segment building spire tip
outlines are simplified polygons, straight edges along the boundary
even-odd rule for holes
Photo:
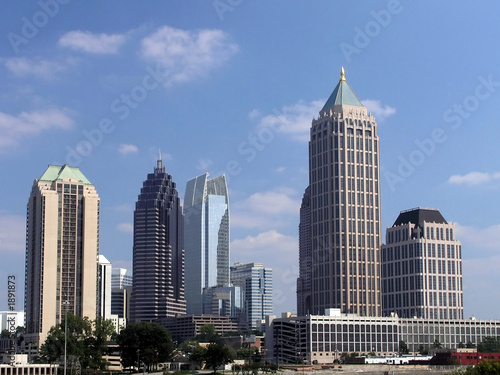
[[[345,71],[343,66],[342,65],[340,76],[340,80],[342,81],[346,81],[345,76]]]
[[[162,160],[161,151],[159,148],[159,153],[157,163],[157,167],[158,169],[162,168]]]

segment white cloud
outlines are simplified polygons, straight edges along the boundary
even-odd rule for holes
[[[17,145],[19,140],[24,137],[37,135],[44,131],[52,129],[59,129],[66,130],[71,128],[73,124],[73,120],[67,116],[64,112],[58,109],[53,108],[45,110],[29,112],[23,112],[16,116],[0,112],[0,151],[2,147]]]
[[[1,214],[0,217],[0,254],[11,253],[16,253],[20,254],[25,252],[26,240],[26,220],[24,216]]]
[[[478,172],[474,171],[464,175],[454,175],[449,178],[448,183],[454,184],[461,185],[459,184],[468,185],[478,185],[483,184],[497,180],[500,180],[500,172],[489,173],[483,172]]]
[[[308,141],[312,119],[318,116],[319,112],[324,104],[324,100],[316,100],[308,103],[301,101],[289,106],[285,106],[279,111],[275,111],[275,113],[264,116],[259,122],[258,129],[268,128],[277,132],[290,135],[292,138],[301,141]]]
[[[133,233],[133,224],[129,223],[119,223],[117,226],[117,230],[124,233]]]
[[[125,203],[123,204],[122,204],[112,207],[112,210],[119,213],[128,213],[133,211],[133,205],[129,203]]]
[[[290,255],[294,257],[294,261],[298,253],[298,238],[285,235],[273,229],[265,232],[260,233],[256,236],[248,236],[243,239],[236,239],[231,242],[231,247],[232,257],[235,261],[250,262],[259,262],[264,263],[270,261],[271,263],[270,254],[274,254],[276,261],[282,261]]]
[[[212,164],[213,163],[212,160],[208,159],[200,159],[196,168],[201,171],[207,171],[208,169]]]
[[[285,172],[286,168],[282,166],[283,167],[280,167],[276,168],[275,172],[277,173],[281,173]]]
[[[494,225],[484,228],[478,228],[470,226],[463,226],[459,224],[455,224],[456,230],[456,238],[466,245],[464,248],[465,255],[468,252],[472,254],[471,250],[473,250],[473,254],[477,257],[477,255],[487,253],[490,251],[500,251],[500,242],[498,239],[500,232],[500,224]]]
[[[367,99],[362,101],[363,105],[367,108],[369,113],[371,112],[379,122],[383,121],[388,117],[396,113],[396,109],[387,105],[382,105],[381,100]]]
[[[81,31],[77,30],[75,31],[71,31],[61,36],[58,42],[59,46],[70,48],[77,51],[81,51],[94,54],[116,54],[121,46],[125,43],[126,39],[125,35],[119,34],[107,34],[103,33],[99,34],[95,34],[87,31]]]
[[[231,223],[233,227],[254,228],[259,228],[263,229],[272,226],[283,226],[287,224],[292,220],[297,220],[300,206],[300,201],[292,198],[296,193],[293,189],[281,188],[273,191],[259,192],[253,194],[245,200],[233,203],[231,209]]]
[[[308,102],[300,101],[294,104],[288,106],[284,106],[281,110],[275,110],[273,114],[268,114],[261,118],[257,128],[260,130],[266,128],[270,129],[276,132],[290,135],[293,139],[304,142],[309,141],[311,124],[313,118],[317,118],[319,113],[325,102],[323,99]],[[382,106],[379,100],[364,100],[363,103],[380,121],[395,113],[395,109],[389,106]],[[260,112],[257,110],[252,110],[249,115],[250,118],[260,117]]]
[[[57,73],[58,73],[66,68],[59,63],[41,59],[32,60],[23,57],[19,58],[0,59],[5,64],[6,68],[16,75],[20,77],[33,76],[37,78],[48,80],[53,79]]]
[[[273,229],[259,234],[255,236],[248,236],[242,239],[233,240],[231,243],[231,257],[233,262],[251,263],[253,262],[262,263],[264,267],[272,268],[273,278],[273,296],[274,312],[279,313],[286,310],[295,305],[295,300],[296,280],[298,276],[298,238],[285,235]]]
[[[248,115],[249,118],[252,119],[256,118],[261,116],[260,110],[259,109],[255,109],[251,111]]]
[[[167,26],[163,26],[151,35],[142,40],[142,54],[144,58],[158,64],[164,69],[165,79],[165,85],[169,86],[175,83],[190,81],[206,75],[209,71],[222,65],[232,56],[238,51],[238,45],[229,41],[228,35],[221,30],[211,29],[205,29],[194,31],[182,30]]]
[[[490,257],[478,259],[463,259],[463,281],[464,303],[464,314],[466,318],[474,316],[479,319],[500,319],[499,307],[500,295],[500,289],[491,286],[500,285],[500,274],[498,271],[498,264],[500,264],[500,256],[495,255]],[[477,291],[486,291],[486,295]],[[494,315],[490,314],[494,311]],[[489,315],[484,314],[488,312]]]
[[[118,150],[118,152],[122,154],[123,155],[125,155],[133,153],[138,153],[138,147],[132,144],[120,144]]]

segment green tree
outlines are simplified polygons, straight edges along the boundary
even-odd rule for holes
[[[72,357],[81,360],[85,355],[85,340],[91,333],[91,322],[87,317],[83,318],[69,313],[66,318],[67,322],[67,329],[65,329],[65,322],[52,327],[49,331],[46,341],[41,345],[40,352],[40,356],[51,363],[64,356],[64,344],[66,340],[66,348],[67,358]]]
[[[117,340],[120,347],[122,363],[124,367],[139,366],[140,362],[144,363],[148,370],[156,369],[158,363],[170,361],[173,357],[174,347],[170,333],[162,326],[156,323],[150,322],[140,322],[131,324],[121,331]]]
[[[236,351],[237,359],[241,359],[250,360],[260,353],[256,347],[249,347],[247,348],[243,348],[239,349]]]
[[[500,374],[500,361],[495,361],[485,360],[474,366],[469,366],[464,370],[457,370],[452,373],[454,375],[495,375]]]
[[[106,353],[108,339],[114,331],[114,324],[110,321],[105,321],[99,318],[94,321],[90,321],[87,317],[83,318],[69,313],[66,318],[67,322],[67,329],[65,329],[65,322],[52,327],[49,331],[46,341],[41,345],[40,352],[40,357],[50,363],[55,363],[64,357],[64,347],[66,341],[66,348],[67,362],[71,358],[78,360],[82,368],[103,369],[107,363],[102,358]]]
[[[41,345],[39,354],[41,358],[50,364],[54,363],[60,359],[64,354],[64,332],[59,325],[50,328],[45,342]]]
[[[409,349],[405,341],[401,340],[399,342],[399,353],[402,354],[407,354],[409,353]]]
[[[7,329],[3,329],[0,334],[0,338],[9,338],[11,337],[10,333]]]
[[[500,337],[485,337],[482,342],[478,344],[477,348],[478,352],[500,352]]]
[[[105,320],[99,316],[92,324],[92,330],[91,335],[88,335],[84,340],[84,344],[85,356],[80,360],[82,368],[90,368],[96,370],[104,370],[107,363],[103,358],[107,351],[107,344],[108,340],[115,332],[115,328],[113,322],[110,320]]]
[[[435,339],[432,345],[433,348],[438,349],[442,347],[442,345],[439,341],[438,339]]]
[[[216,342],[208,345],[205,352],[205,360],[207,367],[213,369],[214,373],[215,373],[218,367],[229,363],[233,362],[236,357],[236,354],[234,350],[221,342]]]
[[[201,327],[200,328],[200,333],[194,338],[200,342],[220,342],[221,338],[219,334],[217,332],[214,325],[212,324],[206,324]]]
[[[188,356],[197,348],[199,347],[199,343],[197,340],[191,339],[187,339],[189,340],[186,340],[180,344],[178,349],[183,352]]]
[[[198,368],[201,368],[206,356],[206,349],[202,347],[198,344],[197,346],[193,348],[189,355],[189,359],[195,364],[196,364]]]

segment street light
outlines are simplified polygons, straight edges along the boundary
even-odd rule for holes
[[[69,305],[69,300],[68,302],[67,300],[63,302],[63,305],[66,305],[65,310],[65,331],[64,352],[64,375],[66,375],[67,361],[67,309],[67,305]]]

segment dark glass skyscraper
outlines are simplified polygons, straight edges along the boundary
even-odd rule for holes
[[[298,316],[303,316],[310,313],[311,305],[311,263],[312,259],[311,254],[311,228],[310,187],[307,187],[302,200],[300,211],[299,236],[299,276],[297,280],[297,286],[296,290],[297,296],[297,312]]]
[[[149,174],[144,182],[134,212],[133,283],[131,302],[131,321],[153,321],[186,313],[186,304],[184,292],[184,219],[175,182],[172,181],[172,176],[166,173],[160,156],[153,174]]]

